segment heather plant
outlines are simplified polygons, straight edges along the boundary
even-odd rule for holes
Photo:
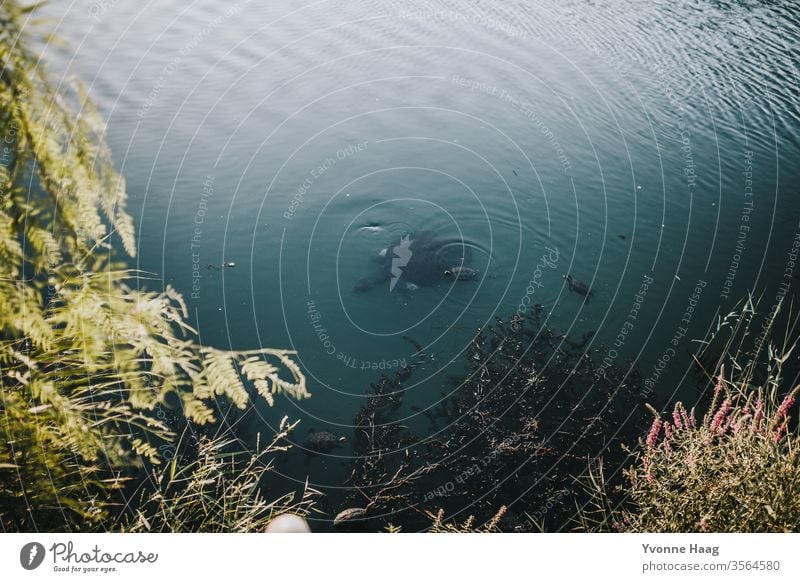
[[[800,524],[800,437],[789,429],[790,413],[800,387],[796,387],[778,403],[760,390],[744,392],[726,382],[721,372],[714,387],[714,402],[701,421],[695,420],[694,411],[687,412],[681,403],[677,403],[669,419],[656,414],[637,463],[627,471],[631,507],[621,511],[613,526],[625,531],[683,532],[766,532],[799,531]]]
[[[698,360],[711,361],[719,370],[710,382],[710,401],[701,417],[678,401],[668,416],[648,407],[654,418],[633,463],[626,471],[627,484],[623,488],[628,501],[616,509],[605,496],[607,487],[596,471],[592,483],[601,520],[593,521],[592,511],[584,514],[583,528],[636,532],[800,532],[800,437],[792,419],[800,386],[785,387],[782,370],[795,348],[787,345],[796,320],[788,328],[781,348],[769,342],[777,310],[761,325],[764,332],[753,344],[746,341],[754,336],[755,310],[749,299],[741,312],[732,313],[722,320],[709,339],[702,341]],[[721,342],[723,348],[710,360],[711,347]]]

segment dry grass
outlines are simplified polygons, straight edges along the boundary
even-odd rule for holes
[[[285,417],[278,432],[266,446],[257,445],[257,452],[244,452],[237,448],[233,439],[200,437],[195,445],[197,450],[194,459],[185,460],[178,453],[162,470],[154,470],[150,481],[133,500],[131,512],[125,512],[120,524],[115,529],[131,532],[263,532],[271,519],[287,511],[305,517],[310,511],[317,492],[307,487],[297,495],[290,493],[276,499],[268,500],[264,497],[262,486],[271,470],[274,457],[289,448],[283,442],[297,423],[289,424]]]

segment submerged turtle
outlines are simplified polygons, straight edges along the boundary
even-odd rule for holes
[[[563,276],[567,282],[569,289],[579,294],[587,297],[587,301],[593,292],[589,286],[585,283],[574,279],[571,274],[567,274]]]
[[[389,246],[377,253],[374,259],[377,264],[373,271],[358,281],[353,288],[353,292],[364,292],[386,283],[390,291],[398,289],[401,293],[414,290],[420,287],[437,285],[447,276],[451,276],[458,280],[471,280],[477,278],[477,272],[465,265],[469,263],[471,258],[470,248],[461,240],[442,238],[431,232],[424,231],[406,235],[400,239],[399,244]]]
[[[347,438],[343,436],[339,436],[327,431],[316,431],[312,428],[302,445],[303,449],[307,456],[307,460],[312,455],[329,453],[338,447],[343,446],[347,442]]]

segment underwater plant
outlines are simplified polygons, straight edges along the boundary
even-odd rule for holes
[[[384,376],[371,389],[366,402],[354,420],[356,449],[350,484],[355,488],[348,505],[368,503],[362,526],[381,530],[389,525],[408,531],[431,529],[431,515],[441,527],[469,524],[477,530],[496,520],[492,528],[510,532],[572,529],[577,506],[589,499],[579,480],[591,464],[603,458],[606,464],[622,465],[630,455],[621,445],[635,440],[645,423],[629,421],[630,412],[642,407],[640,379],[634,367],[604,363],[606,352],[602,346],[593,344],[591,331],[575,341],[543,324],[541,305],[525,318],[516,316],[479,330],[464,355],[464,373],[451,379],[452,389],[435,408],[423,412],[430,422],[429,435],[416,435],[399,422],[404,385],[426,356],[418,352],[419,360],[391,377]]]

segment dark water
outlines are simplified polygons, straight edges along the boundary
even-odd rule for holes
[[[135,2],[107,0],[46,8],[68,48],[47,47],[53,72],[79,75],[109,120],[109,141],[127,181],[139,237],[138,267],[161,277],[148,285],[172,285],[186,296],[204,343],[237,348],[290,347],[297,350],[314,398],[300,403],[282,399],[273,411],[260,404],[237,428],[249,440],[285,413],[309,426],[345,434],[370,382],[412,357],[414,349],[402,336],[411,336],[436,358],[412,378],[407,398],[422,409],[438,400],[447,376],[461,370],[459,355],[476,329],[531,303],[544,304],[551,325],[573,336],[596,329],[595,343],[617,344],[619,362],[633,358],[658,395],[668,400],[688,381],[691,339],[701,337],[749,291],[763,292],[766,311],[780,292],[792,297],[798,284],[787,254],[800,229],[798,69],[800,17],[792,2],[482,2],[472,8],[457,2]],[[353,284],[376,268],[375,253],[427,231],[466,245],[480,281],[445,281],[405,293],[384,282],[364,294],[352,294]],[[341,485],[345,470],[334,458],[304,465],[298,451],[281,469],[290,479],[302,480],[309,470],[315,487],[328,491]],[[587,304],[563,284],[565,272],[589,284],[595,293]],[[216,272],[205,266],[234,260],[237,267]],[[654,376],[654,365],[666,358],[667,366]]]

